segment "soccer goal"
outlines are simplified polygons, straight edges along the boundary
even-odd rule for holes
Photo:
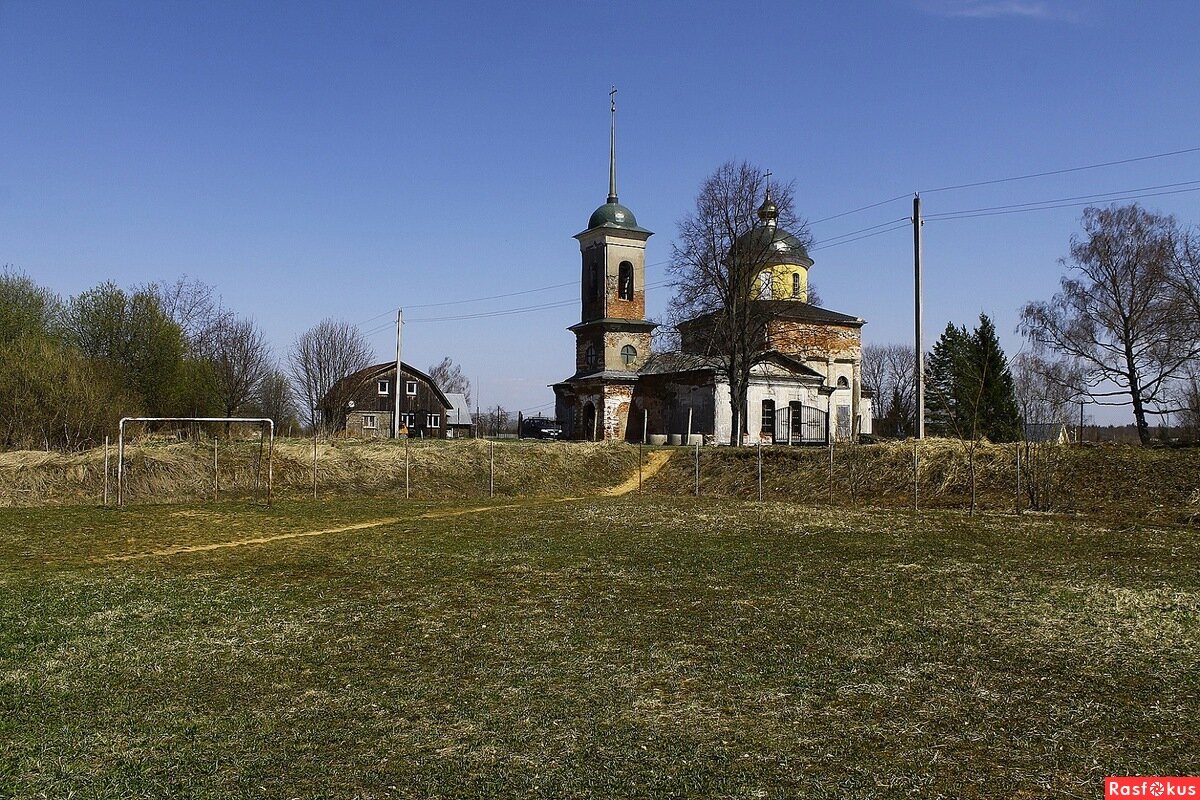
[[[162,417],[124,417],[119,421],[117,464],[117,507],[123,506],[125,497],[125,475],[124,464],[126,423],[211,423],[256,425],[266,433],[266,467],[265,496],[266,504],[269,508],[272,503],[274,423],[270,418],[163,417]],[[259,453],[255,479],[256,491],[261,481],[263,441],[264,437],[260,434],[259,443]],[[214,487],[214,495],[217,490],[217,439],[214,439],[213,467]]]

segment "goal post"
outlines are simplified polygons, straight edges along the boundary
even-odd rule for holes
[[[269,508],[272,502],[274,422],[271,418],[225,417],[123,417],[119,421],[117,463],[117,506],[122,507],[124,499],[124,454],[125,444],[124,439],[126,423],[147,423],[170,422],[244,424],[265,425],[268,436],[267,459],[266,504]]]

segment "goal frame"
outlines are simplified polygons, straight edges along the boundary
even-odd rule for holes
[[[234,423],[266,425],[268,434],[266,504],[269,509],[272,504],[274,425],[272,418],[224,417],[124,417],[119,420],[117,466],[117,506],[122,508],[124,499],[124,488],[123,484],[124,474],[124,440],[125,426],[127,422],[181,422],[204,423]]]

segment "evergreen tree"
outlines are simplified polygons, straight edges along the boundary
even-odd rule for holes
[[[1015,397],[1015,384],[1005,355],[999,343],[993,322],[985,315],[981,315],[979,326],[972,332],[949,323],[926,359],[926,426],[931,435],[964,438],[986,438],[995,442],[1014,441],[1021,436],[1021,421]]]
[[[925,410],[927,431],[930,435],[951,437],[966,435],[962,427],[962,411],[960,407],[962,383],[960,379],[969,346],[970,337],[965,328],[957,328],[949,322],[925,360]]]
[[[970,337],[967,362],[961,376],[963,401],[970,419],[963,419],[970,427],[964,427],[963,434],[986,438],[993,442],[1017,441],[1022,435],[1022,425],[1015,395],[1015,383],[1005,354],[999,343],[994,324],[987,315],[981,314],[979,325]]]

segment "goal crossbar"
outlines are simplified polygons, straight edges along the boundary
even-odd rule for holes
[[[123,488],[124,440],[125,426],[127,422],[181,422],[204,423],[238,423],[266,425],[268,433],[266,502],[268,507],[271,507],[272,496],[274,423],[272,418],[222,417],[124,417],[119,421],[117,471],[117,507],[123,506],[124,493]]]

